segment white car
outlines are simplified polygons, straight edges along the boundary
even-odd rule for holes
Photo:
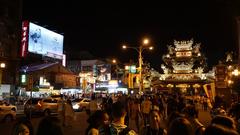
[[[72,102],[73,109],[79,111],[85,110],[89,109],[89,105],[90,99],[86,98],[82,98],[84,99],[78,99],[77,102],[73,101]]]
[[[24,112],[27,116],[30,115],[30,111],[31,109],[31,114],[37,115],[38,114],[39,114],[47,116],[51,115],[53,113],[57,113],[58,109],[58,102],[60,101],[55,98],[48,98],[44,99],[38,98],[32,98],[32,102],[31,99],[28,99],[24,104]]]
[[[17,111],[17,107],[13,105],[7,103],[3,101],[0,101],[0,108],[6,110],[11,110],[16,112]]]
[[[0,121],[8,122],[12,121],[16,119],[16,111],[11,110],[7,110],[3,109],[0,107]]]

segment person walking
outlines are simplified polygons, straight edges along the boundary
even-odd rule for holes
[[[60,123],[58,122],[60,122],[58,118],[56,117],[52,117],[48,116],[44,118],[40,121],[40,122],[38,126],[37,134],[35,135],[63,135],[63,134]]]
[[[139,128],[140,124],[139,126],[140,122],[139,124],[139,118],[143,116],[140,115],[140,104],[137,98],[133,99],[132,102],[133,102],[131,107],[130,108],[131,112],[130,110],[130,116],[131,120],[135,122],[135,125],[137,129],[137,132],[139,132]]]
[[[30,120],[24,117],[20,119],[14,126],[12,130],[12,134],[10,135],[34,135],[33,125],[32,124]]]
[[[71,100],[68,99],[66,104],[65,105],[64,109],[65,108],[64,110],[66,111],[64,111],[65,123],[64,123],[66,127],[72,127],[72,125],[71,125],[75,115],[75,113],[72,106]]]
[[[142,102],[141,106],[143,117],[145,127],[148,123],[149,121],[149,114],[152,106],[152,102],[150,101],[150,97],[146,97],[144,101]]]
[[[207,111],[208,109],[208,97],[206,96],[204,96],[203,101],[203,107],[204,111]]]
[[[191,106],[187,106],[184,110],[184,112],[186,117],[192,125],[194,134],[197,135],[203,135],[204,131],[205,131],[205,127],[204,126],[198,119],[198,111],[194,105],[189,105]]]
[[[151,110],[150,115],[150,134],[153,135],[166,135],[167,133],[168,132],[164,129],[162,127],[161,119],[159,110]]]
[[[117,101],[118,102],[113,103],[112,108],[112,113],[113,119],[111,124],[110,125],[110,134],[113,135],[137,135],[135,131],[130,129],[126,124],[125,126],[125,118],[127,111],[126,113],[126,109],[125,105],[121,102]]]
[[[60,123],[61,121],[62,126],[66,126],[64,125],[65,117],[65,113],[64,115],[65,109],[65,101],[63,99],[63,95],[62,95],[60,100],[58,102],[58,116]]]
[[[92,95],[91,102],[90,100],[89,105],[90,115],[94,113],[96,110],[97,112],[98,106],[97,102],[95,96],[96,95]]]
[[[108,114],[104,111],[100,110],[98,110],[92,114],[88,119],[87,121],[89,124],[88,128],[86,130],[85,134],[88,135],[108,135],[108,131],[107,128],[109,125],[109,118]]]

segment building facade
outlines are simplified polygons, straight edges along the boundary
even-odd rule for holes
[[[10,0],[12,1],[6,0],[1,0],[0,5],[0,61],[1,63],[5,63],[6,66],[4,68],[0,69],[1,71],[1,76],[2,84],[17,85],[18,85],[19,81],[19,76],[18,71],[20,64],[19,52],[19,48],[21,36],[21,23],[22,5],[21,7],[22,1],[20,0]]]
[[[166,87],[170,92],[177,92],[184,93],[192,95],[197,94],[201,94],[200,92],[204,93],[204,88],[202,87],[206,84],[213,82],[213,80],[208,79],[209,73],[205,72],[206,64],[206,59],[204,55],[200,52],[200,44],[194,44],[194,42],[192,38],[191,40],[187,41],[174,41],[174,45],[169,45],[168,48],[168,53],[162,57],[164,62],[165,63],[161,65],[161,67],[164,73],[160,75],[160,82],[158,83],[162,84],[162,87]]]

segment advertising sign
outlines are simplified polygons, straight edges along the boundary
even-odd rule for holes
[[[28,51],[34,53],[43,55],[60,59],[62,59],[62,57],[58,57],[63,55],[63,36],[47,29],[37,25],[30,22],[29,24],[28,47]]]
[[[22,35],[21,44],[20,53],[20,57],[26,57],[27,53],[28,44],[28,40],[29,26],[29,22],[27,21],[23,21],[22,26]]]
[[[132,73],[136,73],[136,65],[131,65],[129,69],[129,72]]]
[[[97,70],[98,80],[100,81],[104,81],[111,80],[111,65],[109,64],[102,64],[98,65],[95,66],[97,66]]]

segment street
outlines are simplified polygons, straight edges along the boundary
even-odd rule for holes
[[[73,122],[73,127],[62,127],[62,132],[63,130],[64,135],[84,135],[85,133],[85,131],[88,125],[87,120],[88,116],[85,111],[83,112],[76,112],[76,118]],[[17,120],[16,121],[9,123],[0,123],[0,133],[3,135],[10,135],[14,124],[15,124]],[[200,122],[201,122],[206,126],[208,125],[211,119],[209,111],[203,111],[199,106],[199,118]],[[35,134],[36,133],[38,125],[40,121],[43,117],[33,117],[31,121],[33,125],[34,129]],[[130,128],[135,129],[136,129],[133,123],[133,122],[130,121]],[[19,113],[17,117],[19,118],[25,115]]]

